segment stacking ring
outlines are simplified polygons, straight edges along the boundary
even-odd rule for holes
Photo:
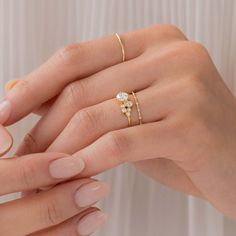
[[[125,49],[122,41],[121,38],[117,32],[116,34],[115,34],[117,38],[121,48],[122,56],[122,61],[123,63],[126,59]]]
[[[142,117],[139,103],[135,92],[133,90],[132,93],[136,106],[138,114],[139,124],[140,126],[143,122],[142,121]]]
[[[125,92],[119,92],[116,97],[116,98],[120,103],[121,112],[127,117],[128,121],[128,126],[131,126],[131,114],[133,106],[133,102],[130,100],[129,99],[129,94]],[[133,100],[136,106],[139,121],[139,125],[140,125],[144,122],[142,122],[142,117],[139,103],[135,92],[133,90],[132,92]]]
[[[133,103],[130,99],[129,101],[129,94],[125,92],[119,92],[116,97],[116,98],[120,103],[121,110],[123,114],[127,117],[128,121],[128,126],[131,126],[131,114]]]

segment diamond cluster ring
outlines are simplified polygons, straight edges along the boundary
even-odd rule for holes
[[[129,94],[125,92],[119,92],[116,97],[116,98],[120,103],[121,110],[123,114],[127,117],[128,121],[128,126],[131,126],[131,114],[133,106],[133,102],[130,100],[129,99]],[[139,122],[139,125],[143,124],[142,123],[142,117],[139,103],[135,92],[133,90],[131,95],[133,96],[133,97],[135,105],[136,105]]]
[[[129,101],[129,97],[128,93],[124,92],[119,92],[116,97],[116,98],[120,103],[121,110],[123,114],[127,117],[128,121],[128,126],[131,126],[131,114],[133,103],[130,99]]]

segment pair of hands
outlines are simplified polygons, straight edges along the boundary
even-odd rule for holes
[[[172,188],[206,199],[226,215],[236,217],[235,197],[236,193],[234,186],[236,178],[236,147],[235,143],[236,131],[235,125],[236,115],[236,106],[235,99],[224,83],[205,48],[200,44],[188,41],[181,31],[171,25],[159,25],[121,35],[126,51],[126,62],[120,64],[122,57],[119,45],[114,35],[92,41],[68,46],[60,50],[34,72],[17,81],[11,82],[5,100],[0,106],[0,119],[2,124],[10,125],[33,111],[43,116],[26,137],[16,152],[18,156],[27,156],[9,160],[2,160],[1,169],[5,169],[4,162],[17,164],[23,168],[23,181],[27,182],[26,188],[16,182],[17,189],[9,186],[8,192],[19,190],[29,190],[55,183],[61,183],[52,189],[34,194],[0,207],[0,211],[7,210],[10,204],[19,204],[20,208],[24,209],[22,202],[34,199],[61,197],[53,206],[45,203],[44,207],[51,216],[45,219],[53,219],[50,224],[39,224],[44,219],[32,218],[38,213],[31,213],[32,226],[25,225],[24,230],[18,233],[11,230],[5,219],[0,218],[0,229],[8,235],[24,235],[50,227],[43,235],[50,235],[57,230],[62,228],[78,234],[72,222],[81,222],[78,224],[86,225],[86,219],[93,218],[93,226],[89,224],[91,230],[97,228],[106,218],[96,209],[91,208],[87,210],[76,207],[76,197],[70,197],[74,210],[63,206],[63,201],[68,201],[68,196],[60,194],[65,188],[74,196],[84,196],[76,193],[85,180],[101,187],[86,188],[84,192],[88,193],[85,199],[91,199],[89,206],[105,195],[108,190],[105,184],[87,178],[126,162],[132,163],[147,175]],[[144,124],[138,126],[138,114],[132,111],[132,127],[127,127],[127,120],[121,113],[120,108],[114,98],[119,91],[136,91],[141,109]],[[71,155],[68,162],[61,159],[54,169],[50,166],[53,162],[51,158],[58,158],[58,152]],[[2,126],[1,132],[6,134],[4,140],[9,140],[1,147],[2,153],[11,147],[11,140]],[[81,179],[65,183],[63,182],[74,176]],[[83,229],[79,234],[84,235],[92,233]],[[60,176],[47,175],[52,170]],[[22,220],[28,221],[27,217],[20,216]],[[15,178],[13,172],[7,176]],[[41,180],[49,176],[45,183]],[[38,204],[31,204],[33,209]],[[0,176],[6,184],[7,180]],[[23,214],[18,211],[18,216]],[[65,175],[61,179],[60,174]],[[30,174],[28,179],[27,170]]]

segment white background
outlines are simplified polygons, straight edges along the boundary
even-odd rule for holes
[[[31,71],[46,59],[57,49],[68,43],[90,39],[117,32],[121,32],[158,23],[171,23],[176,25],[185,32],[190,39],[203,43],[208,49],[224,79],[234,93],[236,86],[235,80],[236,72],[236,1],[230,0],[89,0],[0,0],[0,79],[2,96],[4,83],[8,80],[21,76]],[[206,203],[196,199],[170,190],[140,175],[131,167],[127,165],[106,173],[100,176],[112,185],[112,193],[102,204],[103,209],[110,215],[109,224],[97,235],[110,236],[231,236],[236,235],[236,223],[225,218]],[[15,146],[23,136],[23,135],[33,124],[33,118],[29,118],[11,128],[15,138]]]

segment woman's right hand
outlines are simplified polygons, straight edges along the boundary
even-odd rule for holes
[[[81,159],[72,157],[61,153],[42,153],[38,154],[31,154],[23,157],[0,159],[0,195],[16,192],[27,191],[51,185],[57,186],[45,191],[39,191],[13,201],[1,204],[0,207],[0,235],[7,236],[21,236],[25,235],[40,236],[81,235],[88,235],[92,233],[105,222],[106,217],[99,209],[90,207],[96,202],[105,196],[108,192],[108,188],[106,184],[92,179],[83,179],[66,182],[64,182],[82,171],[84,167],[84,163]]]

